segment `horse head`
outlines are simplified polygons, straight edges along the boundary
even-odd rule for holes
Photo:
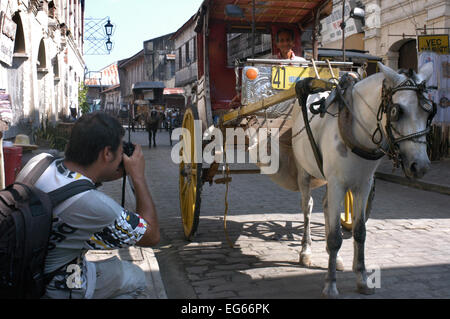
[[[391,156],[397,157],[402,165],[405,175],[410,178],[421,178],[428,170],[430,165],[430,161],[427,154],[427,145],[426,136],[430,131],[432,119],[436,112],[436,108],[432,101],[428,100],[425,95],[427,90],[426,83],[431,76],[433,71],[433,67],[432,63],[428,63],[423,66],[417,74],[412,71],[404,72],[397,72],[379,62],[379,67],[384,75],[385,79],[383,86],[383,95],[382,108],[386,116],[385,123],[385,128],[389,144],[389,151]]]

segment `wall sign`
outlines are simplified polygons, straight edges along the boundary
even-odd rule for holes
[[[447,35],[422,35],[418,36],[418,51],[420,52],[427,51],[431,51],[440,54],[449,54],[449,36]]]

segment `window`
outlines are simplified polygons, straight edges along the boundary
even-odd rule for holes
[[[169,61],[170,65],[170,69],[171,77],[175,76],[175,62],[176,61],[173,60]]]
[[[17,25],[16,35],[15,39],[14,48],[14,53],[20,53],[24,54],[26,53],[25,46],[25,40],[23,27],[21,19],[19,14],[17,11],[12,18],[13,22],[15,22]]]
[[[193,39],[193,62],[196,62],[197,60],[197,39],[195,36]]]
[[[179,61],[178,65],[178,69],[181,70],[183,68],[182,65],[182,49],[181,46],[178,50]]]
[[[58,56],[55,56],[52,60],[53,73],[55,81],[59,80],[59,69]]]
[[[190,62],[189,46],[189,42],[190,41],[186,42],[185,46],[186,60],[186,64],[189,65],[191,61]]]
[[[46,56],[44,40],[42,39],[39,46],[38,55],[38,68],[40,69],[44,69],[47,67],[46,62]]]

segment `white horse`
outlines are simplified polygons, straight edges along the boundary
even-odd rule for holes
[[[297,102],[292,113],[293,124],[292,129],[292,148],[286,147],[280,144],[280,166],[277,174],[268,175],[273,181],[284,188],[294,191],[300,191],[304,216],[304,232],[299,262],[308,267],[311,263],[311,248],[310,217],[313,206],[311,190],[327,183],[327,191],[323,201],[326,233],[326,246],[329,256],[328,272],[322,294],[326,297],[337,297],[339,293],[336,286],[336,269],[342,268],[342,262],[337,255],[342,243],[342,236],[340,227],[341,205],[347,191],[351,190],[354,196],[354,217],[353,226],[354,248],[353,270],[357,277],[357,291],[363,294],[372,294],[375,290],[368,287],[364,256],[364,245],[366,236],[365,211],[369,194],[373,184],[374,174],[381,160],[367,160],[353,153],[345,143],[340,133],[337,118],[330,115],[339,112],[339,104],[333,103],[328,110],[330,112],[323,118],[315,117],[311,122],[311,128],[316,142],[323,157],[323,176],[314,156],[311,144],[305,131],[298,134],[304,127],[303,115]],[[430,122],[429,110],[425,109],[419,98],[423,91],[418,90],[416,84],[424,84],[432,74],[432,63],[427,63],[413,78],[414,82],[405,82],[409,78],[379,63],[380,73],[375,74],[355,84],[351,93],[352,103],[351,112],[354,118],[352,130],[353,134],[358,143],[368,149],[377,149],[378,145],[374,144],[370,135],[378,129],[377,124],[382,124],[382,136],[385,141],[389,134],[384,130],[387,123],[387,114],[377,123],[377,114],[382,102],[383,81],[387,90],[391,90],[391,104],[397,107],[395,111],[400,113],[400,119],[394,123],[391,117],[390,125],[394,126],[392,136],[394,140],[392,145],[396,145],[403,164],[405,174],[409,177],[416,178],[422,177],[429,167],[425,136]],[[258,144],[258,135],[249,136],[251,145]]]

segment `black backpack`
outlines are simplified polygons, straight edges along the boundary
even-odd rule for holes
[[[52,212],[54,207],[73,196],[95,188],[93,184],[86,180],[76,181],[49,193],[45,193],[33,186],[37,180],[56,158],[52,157],[46,157],[35,166],[22,183],[15,183],[0,191],[0,299],[34,299],[41,298],[45,293],[46,286],[51,280],[52,275],[44,275],[44,268],[52,227],[53,216]]]

